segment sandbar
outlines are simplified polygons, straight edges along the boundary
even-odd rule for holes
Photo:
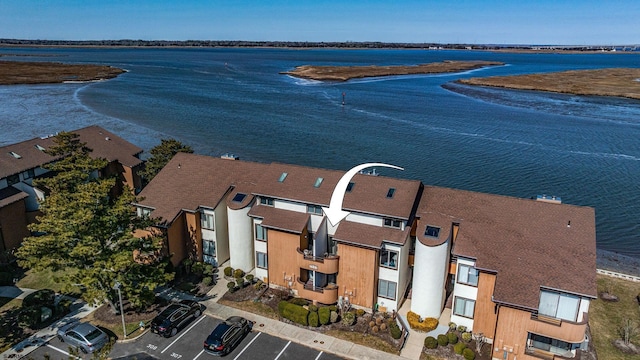
[[[363,66],[326,66],[304,65],[297,67],[293,70],[280,73],[301,78],[323,81],[345,81],[356,78],[425,74],[448,73],[466,71],[491,66],[499,66],[505,64],[501,62],[489,61],[443,61],[443,62],[413,65],[389,66],[379,66],[375,65]]]
[[[113,78],[126,71],[125,70],[105,65],[77,64],[66,64],[55,62],[30,62],[0,61],[0,85],[35,84],[45,84],[81,81],[95,81]]]
[[[635,99],[640,99],[640,68],[608,68],[607,69],[585,70],[575,70],[559,72],[519,75],[461,79],[456,82],[464,84],[506,88],[513,89],[542,91],[580,95],[621,97]]]

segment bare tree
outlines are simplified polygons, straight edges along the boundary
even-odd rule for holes
[[[637,336],[640,332],[640,328],[635,322],[630,319],[624,319],[621,326],[619,329],[619,333],[623,340],[625,345],[629,345],[631,340]]]
[[[487,340],[483,333],[474,333],[473,332],[472,337],[475,342],[476,346],[476,353],[481,356],[481,351],[483,346],[487,341]]]

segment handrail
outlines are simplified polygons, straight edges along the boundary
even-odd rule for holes
[[[324,263],[325,258],[326,259],[338,259],[339,257],[340,256],[333,255],[321,256],[323,257],[318,256],[314,256],[306,253],[298,247],[297,249],[296,249],[299,254],[303,255],[304,259],[321,263]]]

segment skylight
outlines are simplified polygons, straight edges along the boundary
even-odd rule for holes
[[[278,182],[283,182],[286,178],[288,174],[287,172],[283,172],[280,176],[278,180]]]
[[[352,191],[354,186],[355,186],[355,183],[353,182],[349,182],[349,183],[346,189],[346,192],[350,192]]]
[[[438,227],[431,226],[427,226],[425,232],[425,236],[433,237],[437,238],[439,235],[440,228]]]
[[[245,199],[247,195],[243,193],[237,193],[232,200],[234,202],[241,202]]]
[[[22,158],[22,156],[12,151],[10,151],[9,154],[15,158],[18,159]]]
[[[322,177],[318,177],[315,182],[314,185],[315,189],[316,188],[320,187],[321,183],[322,185],[323,179]]]
[[[42,146],[37,144],[35,145],[34,145],[37,149],[41,151],[45,151],[46,149]]]
[[[386,196],[388,198],[393,198],[394,194],[396,190],[395,188],[389,188],[389,189]]]

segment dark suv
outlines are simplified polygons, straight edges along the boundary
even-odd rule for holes
[[[218,356],[224,356],[231,352],[236,345],[252,330],[253,322],[238,316],[232,316],[217,326],[207,338],[204,343],[204,350],[208,353]]]
[[[189,300],[183,300],[179,302],[171,304],[153,319],[151,323],[151,331],[158,334],[167,337],[175,336],[179,330],[195,318],[200,316],[202,312],[202,305],[195,301]]]

